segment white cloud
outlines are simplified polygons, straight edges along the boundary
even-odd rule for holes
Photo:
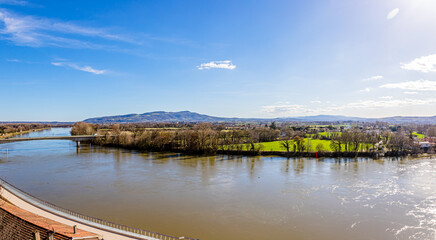
[[[308,113],[312,112],[313,111],[307,108],[307,107],[303,105],[293,104],[287,102],[285,103],[280,103],[276,105],[264,106],[261,108],[263,112],[275,115],[297,114]]]
[[[343,105],[337,105],[331,104],[330,106],[326,107],[311,108],[304,105],[281,103],[274,105],[264,106],[261,108],[263,112],[276,116],[289,116],[313,114],[336,114],[340,111],[349,110],[358,110],[379,109],[400,108],[414,106],[432,105],[436,104],[436,98],[418,99],[413,99],[409,98],[403,99],[396,99],[386,98],[382,100],[363,100],[355,102],[348,103]]]
[[[426,73],[429,72],[436,72],[436,54],[431,54],[433,55],[424,56],[415,59],[409,63],[403,64],[401,66],[403,69],[410,70],[418,71]]]
[[[410,81],[398,83],[394,83],[386,84],[380,86],[381,88],[398,89],[414,91],[436,91],[436,81],[422,80],[418,80],[414,81]]]
[[[318,100],[313,100],[315,101],[311,101],[311,103],[315,103],[318,104],[322,103],[322,102]]]
[[[392,10],[391,10],[386,17],[387,20],[390,20],[396,17],[400,10],[398,9],[400,8],[396,8]]]
[[[418,94],[418,92],[410,91],[405,91],[404,94],[414,95]]]
[[[199,66],[196,67],[201,70],[206,69],[210,69],[214,68],[221,69],[227,69],[232,70],[236,68],[236,66],[232,64],[233,63],[229,60],[224,60],[226,61],[212,61],[207,63],[203,63]]]
[[[64,22],[57,20],[32,16],[21,16],[2,9],[0,9],[0,35],[4,35],[4,38],[18,45],[35,47],[46,46],[52,46],[74,48],[102,48],[103,46],[87,41],[83,40],[83,36],[98,38],[115,41],[121,41],[133,43],[132,40],[120,35],[111,34],[105,29],[85,27],[73,24],[68,22]]]
[[[371,81],[383,79],[383,76],[377,75],[375,76],[374,76],[367,78],[361,80],[363,81]]]
[[[369,92],[372,90],[369,88],[366,88],[358,91],[362,92]]]
[[[432,104],[436,103],[436,98],[430,98],[428,99],[412,99],[380,100],[381,101],[373,100],[367,100],[351,103],[348,104],[343,106],[343,108],[362,109],[386,108],[399,107],[413,106],[420,105],[425,105]]]
[[[389,100],[394,98],[391,96],[383,96],[379,98],[384,99]]]
[[[101,70],[95,69],[89,66],[79,66],[73,63],[61,62],[52,62],[51,64],[55,66],[60,66],[69,67],[77,70],[91,73],[96,74],[98,75],[103,74],[107,72],[106,70]]]

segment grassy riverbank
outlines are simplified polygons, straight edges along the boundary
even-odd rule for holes
[[[9,123],[5,124],[0,124],[0,138],[10,138],[19,135],[26,134],[37,131],[41,131],[49,129],[52,127],[50,124],[35,123]]]
[[[28,130],[20,132],[11,133],[5,134],[7,135],[0,136],[0,138],[9,138],[20,135],[27,134],[33,132],[35,132],[47,130],[51,128],[42,128],[40,129],[36,129]]]

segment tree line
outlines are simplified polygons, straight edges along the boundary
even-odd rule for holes
[[[276,140],[280,135],[280,130],[261,126],[257,126],[248,128],[240,127],[234,127],[230,128],[220,124],[202,123],[168,127],[158,128],[154,128],[150,126],[145,127],[139,124],[123,124],[103,125],[80,122],[74,124],[71,131],[72,135],[85,135],[98,134],[97,139],[93,143],[104,146],[117,146],[144,150],[157,151],[180,151],[194,153],[214,153],[221,149],[226,151],[247,149],[250,151],[260,151],[261,149],[256,143],[272,141]]]

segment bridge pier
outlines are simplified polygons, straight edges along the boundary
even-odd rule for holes
[[[76,147],[79,148],[80,148],[80,141],[76,141]]]

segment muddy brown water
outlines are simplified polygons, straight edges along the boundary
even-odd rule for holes
[[[436,159],[427,158],[411,159],[321,159],[270,157],[205,156],[191,156],[174,153],[143,153],[120,149],[83,145],[78,151],[74,142],[53,140],[10,143],[0,145],[0,177],[29,193],[42,199],[71,210],[118,223],[172,235],[198,238],[203,240],[226,239],[250,240],[265,239],[436,239]],[[59,128],[29,134],[23,137],[69,135],[69,129]]]

